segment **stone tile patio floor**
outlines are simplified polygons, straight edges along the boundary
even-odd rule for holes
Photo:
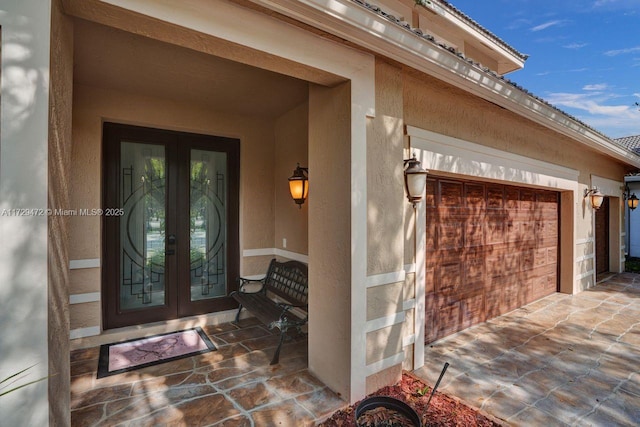
[[[432,343],[425,348],[425,367],[413,372],[433,385],[446,361],[451,364],[438,390],[453,396],[504,421],[504,425],[523,426],[640,426],[640,275],[624,273],[609,278],[595,287],[575,295],[554,294],[503,316]]]
[[[303,337],[283,345],[279,365],[268,365],[279,337],[252,319],[245,319],[237,326],[230,323],[203,328],[218,349],[212,352],[96,380],[99,347],[73,351],[71,355],[71,426],[227,426],[231,427],[268,426],[302,426],[315,424],[346,404],[343,400],[310,374],[307,368],[307,340]]]
[[[433,343],[425,348],[425,367],[413,372],[432,385],[446,362],[451,363],[439,390],[462,400],[513,426],[640,426],[640,275],[626,273],[611,277],[596,287],[574,296],[555,294],[495,319]],[[95,380],[99,348],[74,351],[71,356],[71,414],[73,426],[277,426],[297,426],[312,425],[347,404],[307,372],[307,344],[305,339],[286,344],[281,354],[281,364],[272,367],[268,364],[278,337],[249,318],[236,326],[229,324],[206,327],[206,331],[219,350],[213,352],[97,380]]]

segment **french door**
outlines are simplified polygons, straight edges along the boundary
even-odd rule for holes
[[[239,141],[235,139],[170,131],[109,123],[105,123],[103,129],[104,164],[103,173],[103,262],[102,286],[104,323],[105,329],[152,322],[229,309],[237,306],[228,294],[237,287],[239,256]]]

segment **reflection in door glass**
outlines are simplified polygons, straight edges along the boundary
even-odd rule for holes
[[[120,201],[124,213],[120,220],[120,254],[122,261],[120,287],[120,309],[128,310],[161,305],[165,304],[165,231],[166,170],[164,146],[124,142],[121,144]]]
[[[191,301],[210,299],[227,295],[226,282],[226,213],[226,153],[198,150],[191,150],[190,175],[190,287]]]

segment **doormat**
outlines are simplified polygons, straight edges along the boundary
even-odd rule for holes
[[[97,378],[101,378],[137,369],[209,352],[216,349],[207,335],[199,326],[192,329],[162,334],[150,337],[117,343],[101,345],[100,351]]]

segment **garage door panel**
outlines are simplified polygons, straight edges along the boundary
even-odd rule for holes
[[[527,302],[531,302],[540,298],[547,295],[547,276],[537,277],[533,279],[532,300]]]
[[[521,261],[520,263],[521,255],[519,252],[510,251],[505,253],[503,259],[502,257],[504,266],[503,274],[511,272],[516,272],[520,270],[521,266]],[[512,247],[514,251],[517,248]]]
[[[441,306],[440,307],[437,313],[437,328],[438,326],[437,336],[446,336],[452,334],[461,330],[460,311],[460,302],[456,302]]]
[[[492,210],[498,209],[502,209],[505,203],[504,196],[504,187],[495,185],[488,185],[487,190],[487,209]]]
[[[443,294],[450,293],[448,294],[454,293],[459,289],[462,282],[463,270],[462,261],[450,264],[444,264],[438,267],[438,271],[439,273],[435,291]]]
[[[525,211],[530,211],[534,210],[536,202],[536,194],[532,190],[528,190],[524,189],[525,190],[520,190],[520,194],[519,209]]]
[[[519,289],[518,294],[518,307],[525,305],[539,298],[534,297],[534,279],[529,279],[522,283]]]
[[[557,205],[558,207],[557,198],[557,194],[553,192],[541,192],[536,194],[537,207],[543,210],[548,211],[553,214],[557,214]]]
[[[463,207],[463,184],[459,182],[440,181],[439,206],[444,207]]]
[[[475,219],[464,224],[464,228],[465,247],[477,247],[485,245],[485,222]]]
[[[559,196],[554,192],[509,186],[493,183],[464,182],[451,179],[430,178],[427,188],[433,194],[427,195],[427,217],[427,242],[435,242],[427,247],[427,324],[426,343],[508,312],[556,291],[557,284]]]
[[[485,321],[486,316],[484,296],[484,292],[477,292],[464,298],[461,302],[461,330],[471,326]]]
[[[438,241],[437,248],[441,250],[455,249],[462,248],[464,243],[463,237],[464,227],[464,223],[452,221],[453,222],[440,223],[438,230]]]
[[[547,284],[545,290],[545,295],[548,295],[557,291],[558,287],[558,279],[557,272],[553,274],[547,275]]]
[[[486,238],[485,241],[487,245],[503,243],[505,242],[505,223],[497,220],[490,220],[486,225],[485,229],[486,233],[485,234]]]
[[[464,263],[465,281],[468,283],[480,283],[480,288],[484,283],[486,275],[486,258],[483,253],[481,256],[471,257],[467,258]]]
[[[465,203],[465,207],[473,212],[485,211],[486,205],[485,186],[482,184],[465,184],[464,187]]]
[[[434,208],[436,205],[436,197],[437,193],[436,189],[437,181],[433,179],[428,178],[426,182],[424,203],[427,208]]]
[[[505,225],[505,242],[515,242],[522,238],[523,234],[521,230],[521,221],[516,221],[509,219]]]
[[[503,301],[503,306],[507,312],[514,310],[520,306],[519,291],[521,287],[521,283],[514,283],[511,280],[508,285],[503,288],[503,295],[502,293]]]
[[[487,279],[489,279],[503,276],[507,271],[504,264],[504,253],[493,253],[487,256],[486,271],[487,269]]]

